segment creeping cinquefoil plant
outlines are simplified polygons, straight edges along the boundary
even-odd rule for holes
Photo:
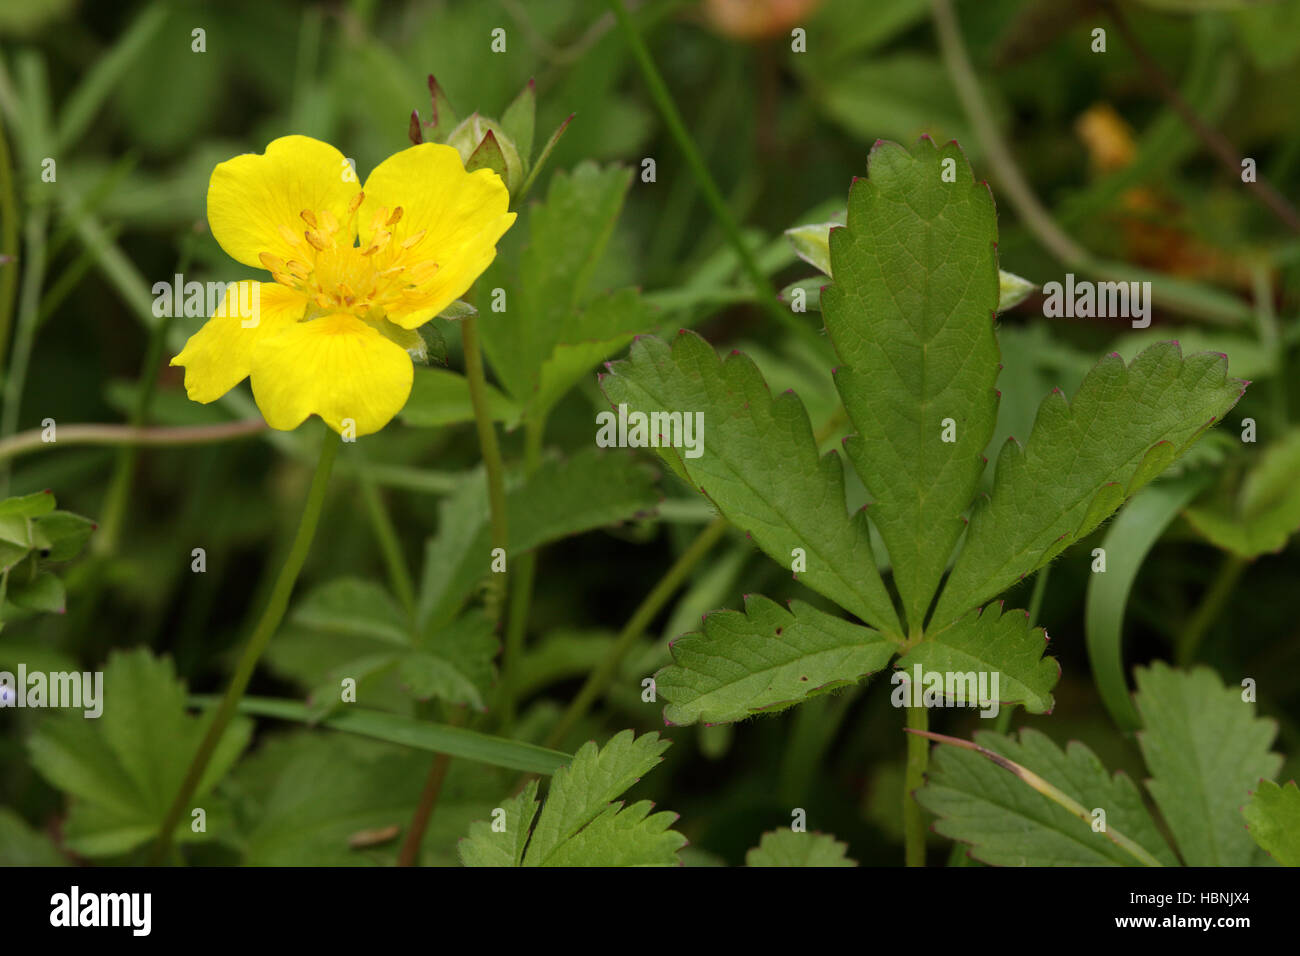
[[[700,631],[675,640],[672,663],[656,676],[668,724],[729,722],[784,708],[858,681],[890,664],[940,673],[995,672],[1002,702],[1050,712],[1060,667],[1045,652],[1046,636],[1025,611],[1006,609],[994,599],[1098,527],[1128,498],[1163,472],[1238,401],[1246,384],[1228,376],[1226,357],[1209,352],[1184,356],[1176,342],[1153,345],[1128,364],[1115,354],[1101,360],[1070,399],[1056,389],[1043,400],[1027,441],[1009,438],[998,456],[991,492],[977,494],[997,416],[1000,357],[995,326],[999,297],[996,214],[988,185],[977,182],[955,142],[939,148],[925,138],[910,149],[882,141],[871,151],[868,176],[850,190],[846,225],[830,231],[829,252],[834,281],[820,294],[826,329],[839,361],[833,379],[854,434],[844,441],[844,456],[869,494],[868,506],[854,515],[846,512],[844,464],[836,451],[821,455],[805,406],[794,393],[772,396],[755,364],[741,353],[721,359],[701,337],[685,330],[671,343],[643,336],[602,380],[609,402],[638,410],[703,411],[708,429],[703,455],[690,459],[671,447],[658,449],[673,471],[804,584],[852,616],[834,616],[797,599],[786,609],[759,595],[747,596],[745,611],[710,614]],[[913,738],[904,795],[908,862],[923,859],[922,819],[911,793],[922,785],[926,743]],[[908,706],[908,727],[926,730],[925,706]],[[883,555],[871,546],[872,527],[885,547]],[[886,558],[893,594],[880,570]]]

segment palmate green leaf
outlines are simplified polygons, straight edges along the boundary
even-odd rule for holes
[[[563,395],[598,364],[624,347],[631,341],[634,332],[647,330],[655,323],[654,310],[636,291],[627,289],[599,298],[583,311],[576,312],[565,330],[563,342],[555,347],[540,369],[537,388],[529,403],[529,414],[535,417],[544,416]]]
[[[1147,787],[1174,838],[1184,862],[1190,866],[1241,866],[1257,862],[1261,854],[1242,825],[1239,809],[1261,779],[1271,779],[1281,766],[1281,756],[1268,751],[1276,734],[1276,723],[1255,716],[1255,705],[1244,701],[1240,687],[1225,687],[1213,671],[1204,667],[1180,673],[1157,661],[1150,669],[1137,669],[1137,703],[1144,729],[1137,736],[1151,778]]]
[[[1048,638],[1044,629],[1031,627],[1028,612],[1019,610],[1002,612],[1000,603],[972,611],[944,629],[926,635],[926,639],[914,645],[901,657],[896,666],[907,671],[919,664],[923,673],[980,674],[998,675],[998,700],[1003,704],[1020,704],[1033,713],[1051,712],[1053,705],[1051,690],[1059,679],[1060,667],[1056,659],[1043,657]]]
[[[316,587],[297,603],[290,616],[291,624],[316,631],[361,636],[397,646],[409,645],[411,640],[411,625],[385,588],[374,582],[352,577],[338,578]]]
[[[486,352],[510,394],[521,404],[532,403],[532,415],[543,415],[570,386],[600,361],[624,346],[631,334],[648,330],[650,310],[633,289],[594,299],[589,288],[593,272],[603,256],[632,178],[630,169],[584,162],[569,173],[558,173],[552,178],[545,202],[533,206],[529,214],[529,246],[523,251],[517,288],[507,288],[507,306],[502,313],[491,312],[481,326]]]
[[[721,611],[706,615],[702,631],[685,635],[670,643],[674,663],[655,674],[656,691],[669,702],[663,716],[668,724],[719,723],[741,720],[756,713],[776,711],[853,682],[886,666],[898,646],[877,632],[827,614],[803,602],[794,600],[788,610],[760,595],[746,596],[745,612]]]
[[[1105,358],[1089,373],[1071,403],[1057,390],[1044,398],[1026,446],[1009,439],[999,455],[992,493],[975,506],[964,544],[937,604],[931,624],[940,628],[1030,574],[1096,528],[1134,492],[1161,474],[1201,433],[1230,410],[1244,392],[1244,382],[1228,377],[1226,356],[1204,352],[1184,358],[1176,342],[1166,342],[1147,348],[1128,367],[1116,354]]]
[[[486,822],[475,823],[460,845],[461,860],[468,866],[600,866],[675,865],[685,838],[669,828],[676,818],[671,812],[650,813],[651,805],[647,800],[624,807],[612,802],[658,763],[670,742],[653,733],[636,737],[629,729],[614,736],[603,748],[590,741],[579,750],[569,765],[555,772],[542,812],[537,816],[536,783],[503,805],[505,828]],[[527,830],[536,815],[538,820],[530,835]]]
[[[521,793],[502,803],[500,809],[504,812],[495,831],[491,822],[476,821],[470,825],[468,836],[460,841],[458,849],[463,864],[468,867],[522,867],[523,856],[539,806],[537,799],[538,781],[531,780]]]
[[[186,714],[185,686],[176,678],[171,662],[142,650],[112,653],[103,673],[103,714],[97,719],[86,719],[80,710],[44,718],[28,742],[33,766],[47,781],[73,798],[65,832],[67,847],[87,857],[123,854],[157,836],[159,828],[211,718]],[[193,833],[188,812],[177,826],[176,840],[205,840],[220,828],[212,826],[216,809],[208,793],[248,744],[252,722],[239,718],[225,731],[195,792],[192,805],[208,809],[209,833]]]
[[[510,543],[508,560],[517,560],[520,554],[558,539],[624,521],[651,510],[658,501],[653,472],[624,456],[591,448],[564,460],[547,461],[523,483],[507,490],[507,508]],[[445,499],[440,509],[439,533],[428,541],[419,599],[418,619],[422,629],[452,619],[481,579],[491,573],[491,547],[486,487],[480,475],[475,474],[454,494]]]
[[[982,453],[996,425],[999,354],[992,321],[998,306],[997,222],[989,187],[976,182],[959,147],[954,142],[938,149],[926,138],[909,150],[892,143],[878,143],[870,152],[868,178],[855,181],[850,193],[846,227],[831,231],[829,243],[835,283],[821,294],[826,327],[842,365],[834,379],[857,435],[846,442],[846,453],[873,499],[869,516],[886,544],[909,627],[918,631],[964,524],[961,517],[972,501],[983,467]],[[955,423],[955,441],[944,441],[945,421]],[[945,183],[945,165],[955,179]]]
[[[798,832],[783,828],[763,834],[759,846],[749,850],[746,855],[746,865],[750,867],[856,867],[858,863],[846,856],[847,845],[836,840],[830,834]]]
[[[629,411],[703,413],[703,454],[697,458],[685,458],[680,449],[661,446],[658,450],[675,472],[711,499],[730,523],[745,531],[773,559],[790,568],[794,549],[804,549],[808,570],[794,576],[887,635],[901,636],[901,625],[880,577],[870,544],[865,514],[847,515],[842,466],[834,452],[820,459],[806,411],[793,392],[773,399],[753,361],[736,352],[723,361],[700,336],[684,330],[670,346],[653,337],[638,337],[626,361],[614,363],[600,381],[611,404],[627,404]]]
[[[307,680],[316,685],[311,697],[311,706],[318,719],[341,705],[340,681],[347,677],[356,681],[358,703],[370,700],[376,676],[393,669],[401,686],[417,700],[437,699],[482,710],[494,678],[493,662],[499,647],[490,622],[478,611],[470,611],[446,623],[434,622],[420,633],[381,584],[354,578],[340,578],[318,586],[297,605],[290,616],[291,627],[313,632],[311,637],[318,642],[327,635],[344,637],[352,653],[344,660],[330,667],[324,676],[314,675]]]
[[[954,747],[940,746],[934,749],[927,785],[915,794],[922,806],[939,817],[934,827],[940,834],[971,845],[971,856],[991,865],[1030,866],[1136,866],[1139,861],[1109,838],[983,755]],[[1073,742],[1063,751],[1043,733],[1025,727],[1017,738],[988,732],[976,733],[975,740],[979,745],[1032,771],[1090,812],[1104,809],[1106,828],[1123,834],[1164,865],[1178,863],[1145,807],[1137,785],[1122,773],[1110,776],[1096,756],[1084,744]]]
[[[1248,803],[1241,808],[1251,836],[1260,848],[1283,866],[1300,867],[1300,791],[1294,779],[1283,786],[1267,780],[1261,780]]]
[[[1289,538],[1300,528],[1300,483],[1294,479],[1300,472],[1300,429],[1291,431],[1264,450],[1257,463],[1244,480],[1234,501],[1224,507],[1212,501],[1186,509],[1185,516],[1196,529],[1217,546],[1245,558],[1253,558],[1265,553],[1281,551]]]

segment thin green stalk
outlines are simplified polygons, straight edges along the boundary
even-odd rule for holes
[[[1285,365],[1286,359],[1286,349],[1281,336],[1277,315],[1274,306],[1274,291],[1270,267],[1264,263],[1257,263],[1252,269],[1252,285],[1258,336],[1261,345],[1268,353],[1272,366],[1272,374],[1270,378],[1270,394],[1273,407],[1274,425],[1279,431],[1286,430],[1289,415]]]
[[[477,316],[471,315],[461,321],[467,380],[486,474],[490,511],[491,542],[494,550],[499,549],[508,556],[509,544],[503,462],[496,432],[489,405],[485,368],[477,328]],[[505,574],[493,574],[493,594],[488,603],[488,610],[494,620],[499,620],[505,593]]]
[[[0,438],[6,438],[14,433],[18,423],[19,409],[34,344],[39,307],[45,272],[45,243],[49,214],[48,206],[39,206],[31,210],[26,225],[25,246],[26,250],[21,299],[19,304],[13,351],[4,384],[3,397],[3,411],[0,415]],[[6,492],[9,479],[8,462],[0,461],[0,496]]]
[[[163,822],[153,856],[155,865],[166,859],[176,826],[187,809],[220,740],[233,717],[261,656],[284,616],[294,587],[308,554],[321,514],[331,470],[340,445],[340,435],[327,427],[321,446],[320,455],[293,543],[263,612],[240,658],[230,684],[187,771],[180,788]]]
[[[91,545],[96,555],[111,555],[116,549],[118,535],[124,519],[138,460],[138,446],[126,445],[119,448],[113,474],[101,510],[100,528]],[[147,423],[158,378],[157,370],[161,362],[167,332],[171,328],[173,316],[164,316],[150,331],[145,359],[137,383],[138,395],[128,423],[136,428],[144,427]],[[192,243],[185,241],[176,269],[177,274],[184,274],[188,269],[191,258]]]
[[[400,847],[397,864],[400,868],[418,865],[420,848],[427,825],[437,804],[449,766],[451,757],[445,753],[439,753],[432,762],[415,812]],[[447,726],[458,727],[463,719],[462,711],[456,711],[446,722]]]
[[[396,531],[370,471],[363,462],[357,472],[358,481],[376,539],[387,568],[390,582],[397,597],[409,617],[413,618],[415,610],[415,593],[412,578],[406,563]]]
[[[706,202],[729,242],[735,250],[742,267],[753,286],[759,302],[777,322],[807,340],[818,343],[821,339],[812,328],[800,322],[792,312],[782,307],[752,252],[746,244],[740,230],[683,121],[674,101],[634,23],[629,16],[621,0],[607,0],[668,129],[679,148]]]
[[[992,118],[992,114],[968,56],[950,0],[931,0],[932,14],[941,53],[961,105],[993,169],[999,189],[1030,232],[1063,265],[1102,280],[1151,280],[1152,298],[1158,306],[1224,325],[1239,325],[1248,319],[1251,311],[1243,302],[1217,289],[1162,274],[1140,270],[1129,264],[1100,260],[1063,231],[1034,193]]]
[[[1248,563],[1246,559],[1234,554],[1226,554],[1210,587],[1180,635],[1176,645],[1175,661],[1180,666],[1189,666],[1195,661],[1197,652],[1205,635],[1222,614],[1226,603]]]
[[[489,406],[487,381],[477,326],[477,315],[470,315],[462,320],[461,327],[467,379],[486,474],[490,511],[491,542],[494,550],[499,549],[509,558],[509,544],[503,462],[494,423]],[[407,865],[413,864],[440,792],[442,779],[446,772],[447,759],[440,755],[434,762],[404,840],[402,853]],[[506,591],[506,573],[492,573],[492,584],[486,602],[488,612],[495,625],[499,622]]]
[[[588,678],[547,739],[546,747],[556,747],[586,714],[605,691],[625,657],[635,645],[651,622],[696,565],[725,534],[728,524],[724,518],[717,518],[706,527],[674,563],[637,608],[622,630],[608,653]]]
[[[7,134],[2,117],[0,117],[0,254],[6,258],[0,264],[0,370],[4,367],[8,349],[15,297],[17,292],[18,220],[18,207],[13,182],[13,173]]]
[[[239,439],[263,432],[267,427],[265,421],[259,418],[229,422],[215,425],[141,428],[129,425],[83,424],[57,426],[56,442],[48,442],[43,437],[44,429],[32,429],[0,440],[0,462],[35,451],[79,445],[118,446],[130,445],[151,446],[190,446]]]
[[[508,732],[513,723],[517,705],[516,686],[519,664],[523,651],[528,618],[535,581],[537,556],[535,551],[519,556],[510,583],[510,596],[501,685],[501,732]],[[525,425],[525,471],[528,476],[532,476],[540,465],[545,428],[545,417],[535,421],[531,419]]]
[[[905,862],[908,867],[921,867],[925,866],[926,846],[926,834],[922,809],[912,795],[924,785],[924,775],[927,769],[929,746],[922,737],[912,734],[908,740],[908,753],[903,794],[903,817]],[[928,731],[928,712],[924,706],[907,706],[906,711],[906,725],[909,730],[923,732]]]

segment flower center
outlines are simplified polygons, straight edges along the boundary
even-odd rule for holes
[[[440,266],[422,248],[427,230],[421,230],[395,242],[393,230],[405,215],[402,207],[378,209],[370,221],[369,241],[363,247],[356,244],[354,222],[365,193],[358,193],[349,205],[347,219],[341,224],[329,210],[301,210],[300,217],[307,228],[299,234],[282,224],[279,233],[295,254],[288,260],[264,251],[258,257],[276,282],[301,292],[309,301],[304,320],[342,311],[373,322],[387,315],[413,312],[430,293],[429,283]]]

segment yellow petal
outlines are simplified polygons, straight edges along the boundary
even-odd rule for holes
[[[410,394],[414,368],[407,352],[361,320],[346,314],[335,314],[285,327],[280,333],[259,340],[254,351],[251,380],[254,397],[270,427],[290,431],[312,414],[317,414],[333,429],[344,434],[350,419],[357,437],[379,431],[401,410]]]
[[[301,318],[308,303],[303,294],[276,283],[263,283],[246,280],[227,285],[225,297],[217,312],[188,340],[183,350],[171,360],[171,366],[185,366],[185,384],[190,401],[209,403],[219,398],[249,375],[254,344],[261,338],[279,331]]]
[[[264,252],[283,260],[314,261],[314,251],[303,236],[309,227],[300,214],[305,209],[313,214],[326,209],[340,225],[348,222],[348,206],[360,188],[345,157],[335,147],[309,137],[294,135],[272,140],[264,154],[244,154],[218,164],[212,174],[207,197],[208,222],[215,239],[231,257],[246,265],[265,268],[259,257]],[[350,246],[356,233],[349,229],[340,239],[341,244]]]
[[[388,319],[406,328],[414,328],[443,310],[465,292],[494,259],[496,242],[517,218],[508,211],[509,193],[497,173],[483,168],[466,174],[457,150],[446,145],[425,143],[403,150],[383,161],[366,180],[358,221],[362,249],[369,245],[378,233],[389,232],[392,236],[375,256],[377,269],[398,261],[408,265],[428,260],[438,264],[431,277],[420,280],[420,295],[389,311]],[[390,226],[376,224],[376,215],[383,209],[394,210],[401,206],[401,218]]]

